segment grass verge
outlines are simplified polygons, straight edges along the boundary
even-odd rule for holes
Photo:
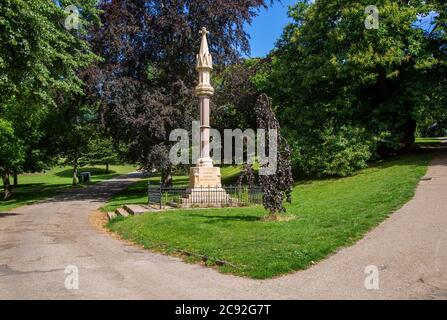
[[[413,197],[418,182],[425,173],[431,156],[423,153],[403,156],[377,163],[353,176],[345,178],[304,181],[298,182],[293,191],[293,204],[287,205],[288,215],[296,217],[282,221],[267,221],[263,219],[265,212],[261,207],[190,210],[174,210],[163,213],[153,213],[114,220],[108,224],[108,228],[125,239],[130,240],[152,250],[175,255],[182,253],[185,261],[196,262],[205,259],[207,264],[216,266],[221,272],[261,279],[268,278],[306,268],[342,247],[355,243],[369,230],[381,222]],[[122,194],[121,203],[125,201],[125,194]],[[132,196],[132,190],[128,189],[128,195]]]

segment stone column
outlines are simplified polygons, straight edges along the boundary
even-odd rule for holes
[[[211,85],[210,78],[210,74],[212,70],[212,57],[209,51],[207,39],[208,31],[203,27],[201,31],[201,43],[200,50],[197,56],[197,63],[196,67],[199,77],[199,82],[195,90],[195,95],[199,98],[200,118],[200,157],[197,162],[197,166],[190,169],[190,180],[191,196],[196,201],[207,202],[207,199],[198,199],[194,189],[208,187],[221,188],[221,180],[220,167],[213,167],[213,162],[210,156],[210,100],[214,93],[214,89]],[[216,189],[218,191],[221,193],[221,189]]]
[[[207,40],[207,35],[209,32],[203,27],[200,33],[202,37],[201,45],[199,53],[197,56],[197,64],[196,69],[199,74],[199,83],[195,91],[196,95],[199,97],[200,117],[200,157],[198,160],[198,167],[213,167],[212,159],[210,157],[210,98],[214,93],[214,89],[211,85],[210,80],[210,74],[213,68],[212,65],[212,57],[209,51]]]

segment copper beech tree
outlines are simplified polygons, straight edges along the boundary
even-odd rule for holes
[[[178,0],[150,1],[137,0],[133,1],[114,0],[100,2],[102,26],[92,30],[91,43],[95,53],[104,59],[89,71],[89,93],[101,97],[101,116],[103,123],[115,140],[127,146],[127,159],[139,162],[141,166],[147,170],[157,169],[162,171],[163,182],[169,185],[171,168],[167,155],[170,147],[168,138],[171,130],[177,128],[190,128],[192,119],[197,119],[198,112],[193,90],[196,84],[195,55],[200,45],[199,31],[205,26],[210,32],[210,49],[216,69],[238,61],[242,53],[249,53],[248,36],[243,27],[257,14],[257,8],[265,7],[271,2],[266,0],[208,1],[182,1]]]
[[[259,175],[259,182],[263,192],[263,204],[265,209],[269,211],[269,218],[277,218],[277,215],[285,213],[284,201],[291,202],[291,194],[294,181],[293,179],[291,163],[291,152],[289,144],[281,134],[280,126],[274,112],[271,107],[271,99],[265,94],[261,94],[257,99],[255,111],[258,129],[263,129],[267,132],[269,130],[277,130],[277,138],[276,159],[277,163],[275,173],[267,175]],[[245,178],[250,188],[253,188],[256,180],[252,164],[246,164],[238,179],[239,187]],[[269,140],[269,135],[266,134],[266,138],[265,145],[267,150],[275,150],[269,145],[273,142]]]
[[[285,138],[281,136],[280,127],[279,123],[271,107],[271,99],[265,94],[261,94],[256,103],[256,112],[257,124],[259,129],[270,130],[272,129],[277,130],[277,165],[276,172],[271,175],[259,175],[259,179],[263,194],[263,202],[264,206],[269,212],[271,216],[275,216],[276,214],[285,213],[286,209],[283,205],[284,201],[291,202],[291,195],[293,184],[293,179],[291,165],[291,150]],[[268,135],[266,135],[266,147],[272,142],[268,140]]]

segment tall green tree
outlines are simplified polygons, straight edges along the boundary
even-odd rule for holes
[[[89,26],[98,21],[96,5],[96,0],[78,0],[74,1],[58,0],[3,0],[0,7],[0,117],[10,122],[15,138],[25,147],[25,159],[15,161],[16,167],[9,166],[3,171],[3,175],[15,174],[19,172],[37,170],[42,167],[42,162],[49,161],[44,155],[43,149],[38,146],[43,140],[37,124],[45,115],[45,108],[57,108],[55,97],[62,94],[67,96],[75,94],[82,95],[82,82],[78,76],[79,71],[90,65],[96,58],[85,40]],[[76,6],[77,10],[71,12],[64,10],[69,5]],[[21,153],[8,148],[12,152],[11,156]],[[6,158],[0,160],[6,163],[7,155],[3,154]],[[71,21],[73,13],[77,18]]]
[[[433,127],[437,128],[438,134],[445,134],[447,131],[447,3],[443,1],[434,0],[436,1],[428,1],[431,6],[431,17],[425,22],[426,30],[426,37],[428,41],[428,49],[432,52],[433,56],[438,62],[430,71],[425,73],[425,76],[420,78],[419,85],[420,91],[425,91],[425,94],[421,100],[421,106],[418,110],[417,114],[418,120],[419,134],[430,134],[428,128]]]
[[[50,108],[44,105],[39,106],[32,103],[26,103],[25,101],[12,103],[12,101],[3,108],[2,117],[8,120],[13,127],[15,136],[21,141],[24,149],[24,157],[23,161],[19,167],[12,168],[11,174],[14,176],[14,186],[18,186],[18,174],[29,172],[39,172],[49,168],[53,163],[53,159],[56,154],[54,149],[48,145],[49,137],[49,133],[45,122]]]
[[[111,138],[106,135],[102,132],[97,129],[98,131],[93,133],[93,135],[89,139],[86,154],[83,155],[84,161],[90,165],[105,165],[105,173],[109,173],[109,165],[116,164],[120,162],[120,158],[119,156],[120,152]]]
[[[88,103],[83,95],[78,96],[59,97],[58,102],[58,108],[47,118],[47,124],[52,137],[50,141],[51,146],[57,150],[59,156],[64,160],[64,164],[72,166],[72,182],[73,186],[78,185],[78,169],[84,165],[88,164],[88,160],[86,157],[89,151],[89,145],[90,141],[95,135],[95,130],[98,119],[97,108]]]
[[[316,0],[315,2],[299,1],[290,11],[293,22],[286,27],[275,51],[271,55],[271,69],[258,85],[270,94],[279,107],[279,114],[294,147],[294,162],[300,170],[311,173],[347,175],[365,166],[367,161],[379,155],[387,155],[409,150],[414,142],[417,114],[427,102],[439,105],[434,96],[440,97],[445,89],[445,47],[420,26],[420,19],[431,16],[438,25],[437,38],[444,38],[445,18],[445,1],[402,1],[380,0],[374,2],[378,9],[378,28],[366,28],[365,21],[371,13],[365,11],[371,1]],[[440,86],[436,90],[439,94],[434,94],[433,87]],[[432,14],[439,13],[437,17]]]
[[[2,177],[3,186],[4,192],[4,199],[6,200],[10,198],[12,194],[11,191],[11,187],[9,178],[10,174],[14,168],[18,168],[23,164],[24,158],[24,149],[21,141],[17,137],[14,132],[12,124],[8,121],[0,118],[0,173]]]

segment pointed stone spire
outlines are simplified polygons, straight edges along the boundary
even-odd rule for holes
[[[197,56],[197,64],[196,68],[199,74],[199,81],[195,91],[197,96],[212,96],[214,92],[214,88],[211,86],[210,79],[210,73],[213,69],[212,64],[212,57],[209,51],[207,39],[207,36],[209,33],[205,27],[203,27],[199,34],[202,36],[200,50]]]
[[[198,70],[202,69],[207,69],[211,70],[212,68],[212,57],[209,52],[208,44],[207,40],[207,36],[209,32],[204,26],[200,32],[201,37],[202,36],[201,44],[199,53],[197,56],[197,68]]]
[[[199,33],[201,35],[202,35],[201,47],[200,48],[199,54],[203,55],[204,54],[209,54],[209,52],[207,40],[207,36],[209,33],[205,27],[203,27]]]

